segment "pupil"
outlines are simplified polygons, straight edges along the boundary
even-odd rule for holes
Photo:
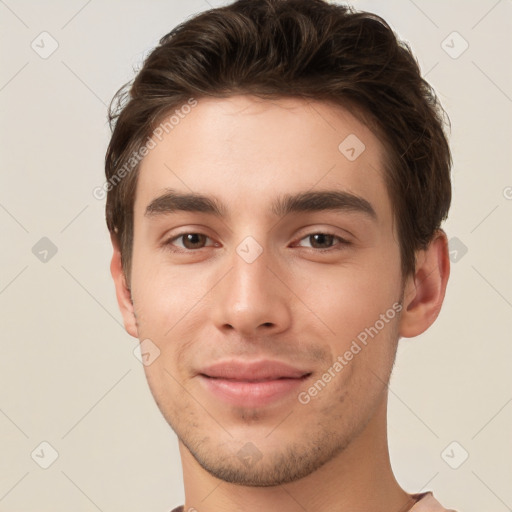
[[[200,235],[196,233],[191,233],[193,234],[188,234],[186,237],[186,241],[188,242],[192,245],[197,245],[199,242],[200,244],[200,238],[199,240]]]
[[[326,243],[326,239],[327,239],[327,243],[332,237],[332,235],[321,234],[320,232],[320,234],[316,234],[312,235],[314,239],[315,239],[319,236],[319,240],[315,240],[315,241],[315,244],[318,243],[321,245]]]

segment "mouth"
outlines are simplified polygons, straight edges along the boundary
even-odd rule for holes
[[[207,392],[223,402],[243,407],[261,407],[291,397],[311,375],[311,371],[304,370],[276,361],[262,360],[254,362],[244,362],[231,360],[213,365],[201,370],[197,375],[202,384]]]

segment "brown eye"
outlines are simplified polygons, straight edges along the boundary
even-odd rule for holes
[[[189,249],[194,249],[201,248],[207,237],[204,235],[197,233],[191,233],[182,235],[183,242],[185,247]]]
[[[306,240],[310,243],[309,248],[316,249],[320,252],[323,251],[327,251],[341,249],[350,244],[348,241],[336,235],[329,233],[325,233],[319,232],[310,234],[301,239],[301,241]],[[299,245],[299,246],[308,248],[308,245]],[[337,244],[340,247],[336,247]],[[336,240],[338,242],[336,245]]]
[[[176,241],[181,240],[181,245],[177,243],[177,247],[181,249],[188,250],[200,249],[204,247],[208,238],[206,235],[199,233],[183,233],[171,239],[167,242],[167,245],[176,246]]]
[[[321,249],[330,248],[335,239],[333,235],[322,233],[315,234],[309,235],[309,238],[312,243],[311,244],[313,248],[319,248]]]

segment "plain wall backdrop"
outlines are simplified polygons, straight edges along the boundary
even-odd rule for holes
[[[0,83],[1,139],[0,224],[0,511],[167,511],[184,501],[183,484],[176,438],[152,399],[140,361],[133,355],[138,343],[124,331],[109,271],[111,247],[104,219],[104,201],[93,197],[93,189],[104,184],[103,161],[110,135],[105,108],[118,88],[133,77],[134,71],[162,36],[192,14],[227,3],[212,0],[46,1],[0,0]],[[510,372],[512,356],[512,126],[512,2],[508,0],[457,1],[394,0],[385,2],[362,0],[351,5],[382,15],[402,38],[409,42],[428,80],[433,84],[452,122],[450,139],[453,152],[453,200],[449,218],[444,227],[450,240],[452,267],[444,308],[434,325],[420,337],[401,340],[389,392],[389,439],[392,464],[398,480],[409,493],[432,490],[443,505],[465,512],[504,512],[512,509],[512,390]]]

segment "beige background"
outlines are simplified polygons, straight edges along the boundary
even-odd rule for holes
[[[1,0],[0,5],[0,76],[1,142],[0,227],[2,246],[0,253],[0,511],[166,511],[183,502],[182,477],[175,436],[161,416],[149,392],[141,365],[132,352],[138,343],[123,331],[108,268],[111,249],[104,219],[104,202],[93,198],[92,190],[103,183],[103,159],[109,137],[105,106],[162,35],[190,15],[223,2],[203,1],[37,1]],[[428,79],[435,86],[452,121],[454,203],[446,229],[454,251],[451,276],[444,308],[434,327],[418,338],[401,340],[395,372],[390,385],[389,438],[393,466],[401,485],[411,493],[431,489],[442,503],[465,512],[504,512],[512,509],[512,389],[510,376],[512,316],[512,127],[512,4],[511,0],[453,1],[394,0],[390,1],[354,1],[355,7],[380,13],[413,48]],[[51,36],[38,36],[46,30],[59,45],[55,53],[44,59],[30,46],[34,39],[40,52],[51,49]],[[52,448],[59,456],[46,470],[39,466],[51,462]],[[46,236],[58,250],[54,256],[50,250]]]

